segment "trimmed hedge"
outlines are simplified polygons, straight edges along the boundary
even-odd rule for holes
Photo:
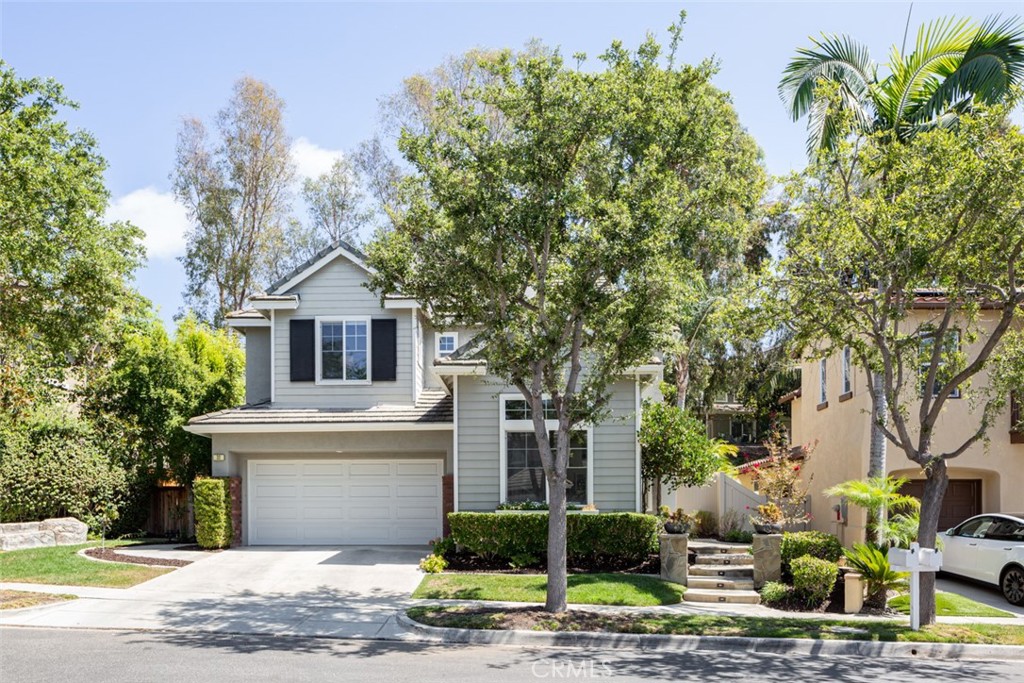
[[[592,563],[607,559],[614,559],[641,562],[658,549],[658,518],[652,515],[633,513],[603,513],[599,514],[569,514],[567,518],[567,551],[570,563]],[[546,555],[548,526],[548,513],[509,514],[460,512],[448,514],[452,540],[460,547],[487,560],[517,561],[520,565],[522,558],[533,557],[539,560]]]
[[[808,608],[817,609],[829,598],[835,585],[839,571],[837,563],[807,555],[803,555],[793,560],[791,565],[794,592],[803,600]]]
[[[230,546],[233,536],[230,509],[230,497],[228,480],[223,478],[198,478],[194,481],[193,488],[196,536],[197,544],[204,548],[225,548]]]
[[[783,534],[780,551],[783,568],[788,570],[794,560],[807,555],[812,557],[830,562],[837,562],[843,555],[843,546],[835,535],[818,531],[802,531],[800,532],[788,532]]]

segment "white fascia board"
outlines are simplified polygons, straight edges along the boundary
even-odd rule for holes
[[[233,319],[229,318],[224,321],[228,327],[244,330],[246,328],[269,328],[271,325],[270,321],[265,318],[243,318]]]
[[[664,365],[659,363],[653,364],[648,364],[636,366],[627,370],[627,374],[632,375],[651,375],[659,377],[663,377],[664,373]]]
[[[275,289],[271,294],[281,294],[288,291],[330,263],[339,256],[344,256],[354,264],[371,274],[375,274],[376,270],[369,266],[358,256],[344,247],[339,246],[280,286]]]
[[[409,309],[416,310],[420,308],[420,303],[412,299],[384,299],[383,309],[394,310],[407,310]]]
[[[250,305],[257,310],[296,310],[299,306],[299,299],[298,295],[292,295],[292,297],[286,300],[276,299],[266,300],[256,297],[250,299]]]
[[[436,365],[432,367],[435,374],[441,377],[448,376],[482,376],[487,374],[487,369],[486,364],[478,364],[474,365]]]
[[[383,430],[390,431],[449,431],[453,429],[453,423],[369,422],[371,423],[292,423],[270,424],[263,423],[249,424],[215,424],[207,425],[199,424],[183,426],[184,431],[203,436],[208,436],[213,434],[246,433],[291,433],[314,432],[378,432]]]

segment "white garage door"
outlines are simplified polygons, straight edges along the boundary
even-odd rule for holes
[[[442,462],[433,460],[255,460],[249,462],[248,544],[252,545],[423,544],[441,535],[442,505]]]

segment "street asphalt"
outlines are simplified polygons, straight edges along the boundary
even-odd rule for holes
[[[909,683],[961,680],[982,683],[1024,683],[1024,669],[1020,662],[920,660],[710,651],[675,652],[463,645],[216,634],[156,633],[68,629],[2,628],[0,632],[0,679],[5,683],[47,681],[158,683],[286,681],[355,681],[485,683],[539,680],[696,681],[825,681],[874,682],[887,680]]]

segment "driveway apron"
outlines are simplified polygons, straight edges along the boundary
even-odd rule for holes
[[[403,637],[405,631],[394,622],[395,611],[410,602],[409,596],[421,579],[417,562],[429,551],[425,548],[369,546],[305,547],[259,547],[232,549],[208,555],[190,565],[131,588],[121,590],[107,589],[102,597],[88,597],[44,608],[26,610],[0,616],[0,624],[58,627],[153,629],[174,631],[376,638]]]

